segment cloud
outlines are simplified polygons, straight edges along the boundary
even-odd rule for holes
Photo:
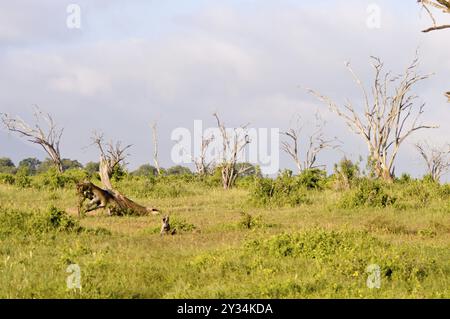
[[[365,155],[357,137],[350,133],[342,122],[297,86],[310,86],[342,102],[347,97],[358,103],[361,95],[344,66],[344,61],[349,60],[364,82],[369,84],[373,73],[369,64],[369,55],[377,55],[384,59],[387,68],[400,73],[411,59],[419,45],[423,72],[436,72],[435,76],[418,87],[418,93],[429,105],[423,120],[435,121],[442,125],[441,129],[414,137],[443,140],[450,135],[448,106],[442,93],[447,90],[450,67],[450,45],[443,32],[423,35],[420,27],[428,22],[424,16],[420,19],[418,6],[381,1],[381,29],[367,29],[366,22],[368,1],[320,1],[315,5],[284,0],[276,3],[269,1],[232,1],[225,3],[197,2],[176,8],[170,2],[160,6],[156,2],[138,1],[129,5],[119,1],[81,2],[84,28],[76,34],[59,25],[64,21],[64,7],[48,1],[33,13],[27,10],[27,19],[17,17],[18,6],[3,3],[3,15],[12,14],[0,28],[0,84],[4,90],[0,91],[2,110],[26,116],[34,103],[53,113],[66,128],[63,148],[65,156],[87,161],[98,157],[94,149],[84,150],[92,130],[103,130],[107,136],[134,144],[131,161],[133,167],[151,160],[151,137],[148,123],[155,119],[159,120],[162,163],[170,166],[170,132],[178,126],[191,127],[195,119],[204,119],[208,125],[215,125],[211,114],[218,110],[227,124],[234,125],[251,122],[253,127],[277,127],[285,129],[295,112],[309,120],[318,108],[330,124],[326,131],[331,135],[337,135],[346,142],[344,148],[347,153]],[[397,166],[419,172],[421,168],[411,166],[407,158],[401,157]],[[335,161],[343,154],[330,152],[324,159],[328,163]],[[292,165],[285,157],[281,166]],[[7,145],[14,151],[15,145],[10,140]]]

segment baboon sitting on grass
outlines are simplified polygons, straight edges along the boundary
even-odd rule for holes
[[[161,230],[160,234],[161,236],[166,234],[170,234],[173,235],[176,233],[176,229],[171,229],[171,227],[169,221],[169,216],[165,216],[164,218],[163,216]]]

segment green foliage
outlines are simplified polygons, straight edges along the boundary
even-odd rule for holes
[[[171,227],[171,230],[175,230],[176,234],[193,232],[198,230],[197,226],[193,224],[188,222],[183,218],[179,216],[175,215],[171,215],[169,219],[169,223]],[[161,229],[159,225],[155,227],[150,229],[149,232],[152,234],[159,234]],[[148,230],[145,231],[148,232]]]
[[[334,169],[334,176],[335,188],[339,190],[346,190],[354,186],[358,179],[360,175],[360,170],[359,165],[344,157],[339,163],[335,164]]]
[[[403,174],[397,179],[397,182],[402,184],[406,184],[410,183],[413,179],[410,174],[405,173],[401,173]]]
[[[18,168],[19,172],[21,170],[25,170],[27,173],[27,175],[35,175],[41,162],[41,161],[36,158],[26,158],[19,162]]]
[[[191,170],[187,167],[179,165],[175,166],[174,166],[167,169],[166,172],[167,175],[190,175],[192,174]]]
[[[255,217],[248,213],[242,212],[241,213],[241,218],[239,222],[238,221],[238,226],[244,229],[252,229],[260,227],[263,225],[262,220],[262,216],[260,215]]]
[[[62,173],[58,172],[53,166],[44,173],[39,174],[34,177],[32,181],[32,185],[37,188],[42,188],[54,190],[57,189],[61,189],[67,187],[74,187],[76,183],[77,183],[88,178],[88,175],[86,171],[79,169],[70,169]]]
[[[15,176],[11,174],[0,173],[0,183],[8,185],[14,185],[15,183]]]
[[[322,170],[318,169],[308,169],[303,171],[299,174],[297,178],[299,184],[307,188],[308,189],[322,189],[323,187],[324,182],[327,176],[326,172]]]
[[[83,165],[79,162],[76,160],[67,159],[63,159],[61,160],[63,168],[64,171],[69,170],[78,169],[82,169],[83,167]]]
[[[21,168],[16,174],[14,184],[20,188],[26,188],[31,187],[32,183],[32,181],[28,174],[27,170],[23,168]]]
[[[36,218],[33,224],[35,231],[48,232],[53,231],[76,232],[80,232],[83,228],[79,225],[78,221],[69,216],[66,212],[59,209],[53,206],[51,206],[48,211],[44,214]]]
[[[255,204],[265,206],[265,205],[274,206],[295,206],[308,203],[307,190],[307,185],[311,180],[307,178],[292,175],[291,171],[285,171],[275,179],[265,178],[257,178],[250,195],[251,197],[251,201]]]
[[[38,212],[36,213],[32,213],[24,211],[9,210],[0,208],[0,238],[4,238],[13,234],[22,234],[23,236],[38,235],[51,232],[79,232],[83,230],[77,221],[62,211],[53,206],[43,213]]]
[[[96,175],[99,171],[100,163],[98,162],[88,162],[85,166],[84,168],[87,173],[91,176],[92,176]]]
[[[356,188],[346,192],[341,199],[340,203],[340,207],[345,208],[367,207],[382,208],[392,205],[396,202],[397,198],[389,193],[387,189],[387,185],[380,181],[365,178],[360,180]]]
[[[142,165],[136,170],[132,172],[132,175],[135,176],[146,177],[155,176],[157,175],[157,171],[156,167],[153,166],[148,164],[143,164],[145,165]]]
[[[343,275],[348,278],[361,276],[365,278],[365,272],[368,265],[375,264],[380,266],[383,278],[389,280],[397,280],[407,283],[414,284],[418,281],[422,281],[431,273],[436,270],[435,261],[413,255],[407,250],[403,250],[383,242],[364,231],[332,231],[319,228],[296,233],[285,233],[262,240],[251,240],[246,242],[244,246],[248,253],[254,255],[267,255],[279,258],[297,258],[309,260]]]
[[[16,169],[15,165],[10,158],[0,158],[0,173],[8,174],[12,174],[15,173]]]

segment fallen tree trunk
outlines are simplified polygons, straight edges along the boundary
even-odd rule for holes
[[[108,161],[102,156],[100,163],[99,174],[104,188],[100,188],[89,181],[82,182],[77,185],[77,192],[79,197],[78,210],[79,217],[85,215],[85,213],[101,209],[105,209],[109,215],[124,216],[124,215],[141,216],[152,214],[159,214],[159,209],[151,207],[146,207],[136,203],[113,188],[110,180],[113,170]],[[87,207],[83,209],[84,200],[89,200]]]
[[[112,168],[108,165],[108,161],[102,158],[100,162],[100,166],[99,171],[101,182],[108,192],[112,195],[112,199],[116,204],[115,210],[119,210],[114,214],[125,215],[136,215],[138,216],[151,214],[155,214],[159,213],[159,209],[153,208],[145,207],[136,203],[122,194],[118,191],[113,188],[110,179],[112,172]]]

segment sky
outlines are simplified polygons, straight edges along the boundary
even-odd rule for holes
[[[302,87],[311,87],[341,103],[348,98],[358,105],[363,98],[344,65],[350,61],[355,71],[368,86],[373,77],[369,56],[378,56],[384,61],[386,69],[401,74],[419,49],[421,72],[434,74],[431,78],[419,84],[414,91],[426,105],[423,122],[440,125],[438,129],[418,132],[402,145],[396,164],[396,173],[409,172],[414,176],[422,176],[425,168],[414,147],[415,142],[424,141],[437,146],[450,142],[450,107],[442,93],[450,89],[450,31],[444,30],[425,34],[419,31],[431,25],[429,18],[414,0],[394,1],[356,1],[232,0],[222,1],[140,0],[120,1],[116,0],[74,1],[49,0],[31,1],[1,1],[0,13],[0,112],[10,113],[31,122],[34,104],[51,114],[64,130],[61,151],[64,158],[78,159],[82,163],[98,160],[99,155],[96,149],[90,146],[93,132],[103,132],[106,138],[132,145],[129,160],[130,170],[152,161],[152,139],[150,123],[156,121],[158,125],[160,164],[165,167],[174,166],[171,151],[176,143],[171,138],[172,131],[181,127],[193,131],[194,120],[203,120],[203,127],[215,127],[213,113],[218,112],[228,128],[250,122],[250,127],[288,129],[294,117],[300,116],[305,124],[303,131],[305,139],[313,130],[314,113],[319,112],[326,121],[325,134],[343,141],[341,149],[323,152],[318,159],[330,169],[344,155],[355,160],[367,156],[367,149],[360,137],[350,132],[343,121],[305,91]],[[46,158],[42,149],[2,129],[0,133],[0,157],[11,157],[16,163],[26,157]],[[67,28],[67,6],[74,3],[80,7],[80,28]],[[379,28],[370,28],[366,22],[372,17],[374,5],[379,9]],[[280,153],[280,168],[294,168],[293,162],[284,154]],[[436,13],[437,20],[448,23],[449,18]]]

